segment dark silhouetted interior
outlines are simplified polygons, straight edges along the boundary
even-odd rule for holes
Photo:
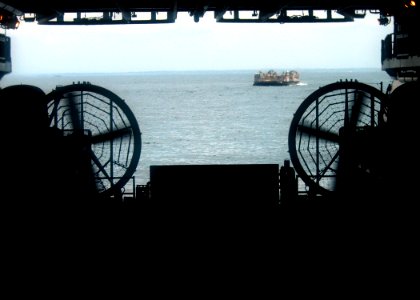
[[[135,196],[123,196],[121,187],[110,179],[112,193],[103,193],[104,188],[98,190],[97,173],[108,174],[98,158],[93,155],[92,145],[115,139],[123,140],[125,136],[132,134],[140,135],[138,125],[134,122],[95,136],[81,125],[79,105],[70,91],[64,93],[72,126],[70,132],[52,121],[60,106],[51,102],[51,97],[34,85],[16,85],[3,88],[0,92],[1,111],[0,126],[2,140],[2,193],[9,195],[1,200],[2,210],[46,217],[59,212],[68,216],[84,212],[98,215],[98,210],[114,216],[124,211],[131,217],[152,217],[191,218],[214,221],[222,215],[243,221],[258,218],[308,220],[331,218],[338,222],[357,222],[366,215],[366,220],[411,219],[417,210],[416,204],[419,158],[416,139],[419,131],[419,86],[418,7],[407,1],[128,1],[41,1],[0,1],[1,28],[17,29],[19,19],[51,25],[159,23],[155,16],[158,11],[167,13],[166,23],[175,22],[177,12],[188,12],[197,23],[205,13],[213,13],[218,22],[284,23],[349,22],[364,16],[360,11],[367,10],[377,13],[379,24],[386,24],[391,17],[395,18],[394,34],[384,38],[381,45],[383,70],[402,83],[399,87],[383,92],[358,82],[342,82],[322,87],[306,98],[296,113],[290,129],[289,142],[291,160],[286,160],[282,166],[274,164],[150,166],[150,182],[144,186],[137,186]],[[309,106],[321,107],[324,94],[342,92],[342,126],[337,130],[323,128],[318,122],[319,113],[310,125],[302,120]],[[320,157],[319,142],[339,145],[330,162],[314,160],[315,170],[310,169],[301,159],[300,153],[314,149],[313,157]],[[2,33],[0,40],[0,74],[4,76],[11,72],[10,40]],[[313,14],[315,10],[337,11],[343,18],[335,19],[328,13],[326,19],[319,19]],[[150,12],[151,20],[138,22],[134,17],[136,12]],[[255,11],[255,19],[240,19],[237,11]],[[297,179],[302,177],[309,189],[303,193],[298,190]],[[140,147],[128,154],[135,164],[139,161]],[[307,15],[298,19],[288,13],[293,10],[306,11]],[[100,12],[100,18],[88,19],[80,15],[84,13]],[[94,87],[112,99],[116,96],[102,87]],[[134,172],[132,166],[125,175],[125,184]],[[322,185],[332,173],[333,185]],[[66,13],[76,13],[77,17],[68,22]],[[124,106],[122,110],[133,120],[129,108]],[[299,148],[303,140],[313,147]],[[122,19],[113,19],[114,12],[123,15]],[[233,18],[227,19],[224,14],[233,11]],[[367,121],[361,127],[359,120],[366,117]],[[81,90],[85,89],[84,85],[77,85]],[[334,106],[327,106],[325,113]],[[136,147],[141,142],[138,136]]]

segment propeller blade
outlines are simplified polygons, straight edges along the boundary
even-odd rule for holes
[[[109,174],[102,163],[101,163],[99,159],[91,149],[90,154],[90,156],[92,160],[93,164],[95,164],[99,171],[102,175],[103,179],[108,180],[112,187],[113,187],[114,183],[113,179],[112,174]],[[92,169],[93,171],[93,168]]]
[[[322,139],[333,142],[339,143],[339,136],[338,134],[323,130],[305,126],[301,125],[298,125],[297,128],[300,131],[306,134]]]
[[[355,128],[359,119],[360,114],[363,101],[364,97],[364,95],[363,93],[359,91],[355,91],[355,96],[354,103],[352,107],[351,114],[350,118],[349,123],[350,128]]]
[[[53,107],[50,112],[49,115],[49,123],[50,127],[54,126],[53,121],[56,116],[57,116],[57,112],[59,104],[60,99],[54,99],[53,104],[52,103]]]
[[[76,97],[75,93],[69,93],[68,96],[67,100],[68,102],[70,112],[70,116],[72,124],[74,130],[78,130],[83,129],[82,122],[81,124],[80,112],[77,104]]]
[[[93,136],[92,135],[91,142],[92,144],[101,143],[119,138],[126,136],[131,134],[132,131],[130,126],[125,128],[120,129],[112,131],[111,131]]]

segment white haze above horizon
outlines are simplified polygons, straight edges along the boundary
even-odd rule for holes
[[[22,22],[17,30],[9,30],[5,33],[12,38],[12,62],[13,74],[57,73],[85,73],[169,71],[270,69],[344,68],[381,68],[380,56],[382,39],[393,30],[393,25],[382,26],[377,22],[378,15],[369,14],[363,19],[357,19],[353,22],[345,23],[285,24],[272,23],[262,24],[217,23],[209,12],[197,23],[187,14],[179,13],[176,22],[168,24],[106,25],[76,26],[44,25]]]

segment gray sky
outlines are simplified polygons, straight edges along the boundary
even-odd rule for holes
[[[207,13],[199,23],[195,23],[192,17],[181,13],[173,24],[81,26],[48,26],[22,22],[18,30],[8,30],[6,34],[12,38],[12,61],[14,74],[35,73],[100,72],[131,72],[177,70],[200,70],[273,69],[332,68],[380,68],[380,57],[381,41],[387,34],[392,32],[392,24],[381,26],[377,22],[378,15],[368,15],[363,19],[358,19],[349,23],[303,24],[248,24],[216,23],[212,13]]]

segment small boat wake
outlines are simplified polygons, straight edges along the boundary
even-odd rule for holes
[[[300,82],[295,85],[300,86],[306,86],[309,84],[304,82]]]

